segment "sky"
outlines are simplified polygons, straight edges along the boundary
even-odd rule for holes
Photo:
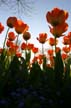
[[[69,16],[67,20],[67,22],[69,26],[68,31],[66,33],[70,31],[71,31],[71,0],[33,0],[35,1],[32,5],[32,10],[31,17],[30,17],[26,15],[25,16],[23,11],[21,14],[21,16],[20,14],[22,20],[29,25],[29,30],[31,34],[31,39],[29,40],[30,42],[35,44],[36,47],[41,47],[41,44],[37,41],[36,37],[40,36],[39,35],[39,33],[44,33],[42,32],[46,33],[45,32],[49,35],[47,36],[50,37],[53,35],[49,32],[49,28],[48,25],[49,25],[47,21],[46,20],[46,14],[47,12],[52,10],[53,8],[57,7],[65,10],[69,12]],[[4,31],[1,35],[0,33],[1,37],[0,35],[0,47],[2,46],[5,36],[7,27],[6,25],[6,21],[8,17],[13,16],[15,16],[15,14],[18,18],[18,15],[14,13],[14,9],[13,12],[11,8],[10,10],[7,6],[8,5],[2,4],[0,7],[0,22],[4,23],[2,24],[6,26]],[[62,46],[62,38],[60,38],[59,45]],[[46,43],[45,46],[46,48],[49,47],[48,43]],[[11,0],[15,5],[15,2],[14,1],[16,0]],[[7,4],[10,5],[10,4],[11,3]],[[28,1],[30,0],[26,0]],[[21,40],[21,37],[20,38]]]

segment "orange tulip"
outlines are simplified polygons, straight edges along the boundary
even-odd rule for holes
[[[68,36],[70,39],[71,41],[71,31],[70,33],[69,31]]]
[[[15,24],[15,31],[19,34],[26,32],[28,29],[30,27],[21,20],[17,20]]]
[[[32,50],[32,49],[34,46],[34,44],[28,43],[27,46],[27,50]]]
[[[61,55],[63,60],[64,60],[69,56],[65,53],[62,53]]]
[[[71,32],[69,32],[67,36],[68,36],[69,40],[69,45],[71,45]]]
[[[70,40],[68,36],[64,36],[63,39],[63,43],[64,45],[68,45],[70,42]]]
[[[37,62],[38,61],[38,57],[36,56],[32,59],[32,63]]]
[[[12,41],[8,40],[7,41],[6,43],[7,47],[11,47],[14,43]]]
[[[9,32],[8,34],[8,38],[10,41],[14,41],[16,37],[14,33],[15,32]]]
[[[57,53],[62,50],[59,48],[61,47],[56,47],[56,51],[55,49],[56,53]]]
[[[42,60],[44,56],[45,55],[39,54],[38,57],[38,59]]]
[[[60,36],[64,36],[63,33],[67,31],[68,27],[68,24],[66,23],[64,23],[55,27],[48,27],[50,28],[50,32],[55,36],[59,38]]]
[[[7,51],[7,55],[9,55],[10,56],[15,54],[16,50],[13,48],[9,48]]]
[[[37,53],[38,52],[38,48],[34,47],[33,46],[32,51],[33,53]]]
[[[53,10],[47,12],[46,17],[46,19],[48,22],[49,23],[53,26],[56,26],[61,24],[65,22],[65,21],[68,17],[68,12],[64,10],[58,8],[54,8]]]
[[[4,25],[3,27],[2,23],[0,23],[0,32],[1,34],[4,29]]]
[[[46,52],[51,56],[53,55],[53,51],[54,50],[50,49]]]
[[[27,46],[26,43],[23,42],[21,45],[21,48],[22,50],[26,50]]]
[[[38,64],[40,65],[44,62],[42,60],[38,60]]]
[[[41,43],[44,44],[47,40],[47,33],[40,33],[39,35],[39,39],[37,36],[37,40]]]
[[[18,45],[14,44],[10,47],[16,50],[17,51],[19,47]]]
[[[30,39],[31,35],[30,33],[26,31],[23,35],[23,39],[26,41]]]
[[[4,48],[0,48],[0,55],[2,53],[3,49]]]
[[[50,37],[48,41],[51,46],[54,46],[55,44],[55,39],[51,37]],[[58,42],[58,40],[56,40],[56,45]]]
[[[16,53],[17,49],[18,51],[19,46],[14,43],[12,44],[11,45],[9,49],[10,50],[14,53]]]
[[[21,57],[22,56],[21,52],[16,52],[16,55],[17,57]]]
[[[16,23],[17,19],[16,17],[9,17],[7,20],[7,26],[11,28],[13,28],[15,23]]]
[[[49,58],[51,66],[52,67],[54,67],[55,62],[54,64],[54,58],[55,57],[51,56]]]
[[[63,47],[62,49],[65,53],[69,53],[70,49],[70,47],[65,47],[67,46]]]

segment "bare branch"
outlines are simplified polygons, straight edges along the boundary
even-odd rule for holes
[[[35,0],[0,0],[0,6],[3,5],[7,5],[5,7],[9,8],[9,10],[10,10],[18,15],[18,17],[22,16],[24,14],[26,16],[31,16],[32,14],[33,13]]]

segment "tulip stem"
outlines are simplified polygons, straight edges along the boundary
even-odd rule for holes
[[[19,34],[17,35],[16,46],[18,43]]]
[[[42,55],[44,55],[44,48],[42,43]]]
[[[56,56],[56,35],[55,37],[55,58]]]
[[[25,51],[25,59],[26,61],[27,50],[26,48]],[[26,47],[28,43],[26,39]]]
[[[8,28],[6,34],[3,46],[3,50],[5,47],[5,45],[8,33],[10,28]]]

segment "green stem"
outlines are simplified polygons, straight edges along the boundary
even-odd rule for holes
[[[42,55],[44,55],[44,48],[42,43]]]
[[[19,34],[17,35],[16,46],[18,43]]]
[[[7,38],[7,34],[8,34],[10,28],[8,28],[6,34],[3,46],[3,50],[5,47],[5,43]]]
[[[55,37],[55,58],[56,56],[56,35]]]
[[[25,61],[26,59],[27,49],[25,49]],[[27,46],[27,42],[26,40],[26,44]]]
[[[34,54],[34,59],[35,57],[35,52]]]

